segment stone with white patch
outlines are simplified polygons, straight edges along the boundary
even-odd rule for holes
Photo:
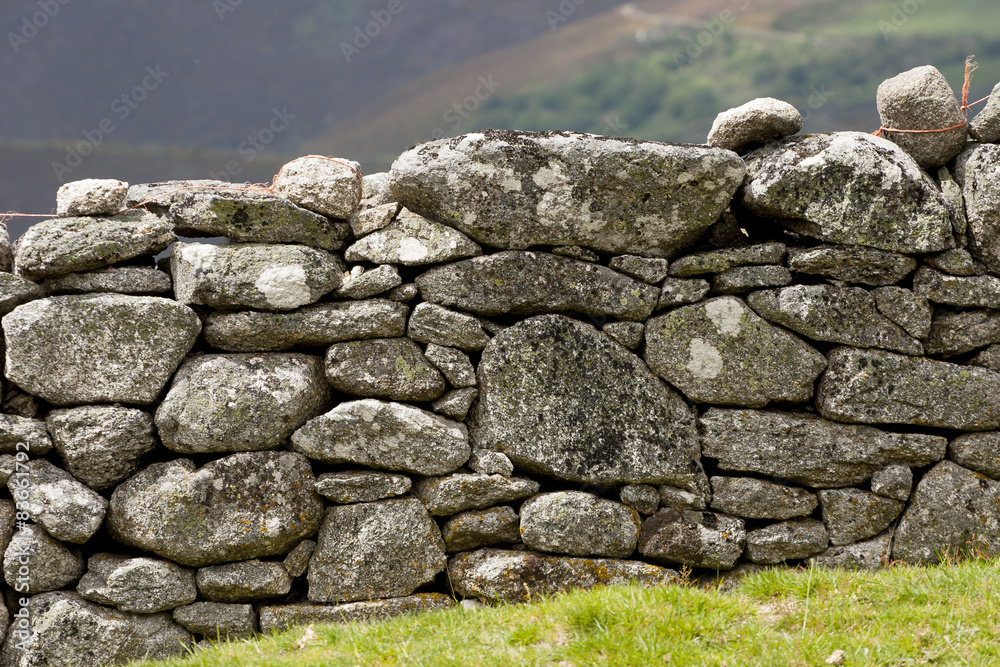
[[[392,223],[363,237],[346,250],[345,257],[348,262],[368,261],[379,264],[400,264],[410,266],[446,262],[481,255],[481,247],[461,232],[423,217],[403,208]]]

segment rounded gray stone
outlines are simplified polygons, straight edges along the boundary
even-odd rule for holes
[[[403,283],[396,266],[384,264],[372,270],[364,271],[358,275],[353,274],[359,267],[355,267],[345,278],[345,283],[339,288],[333,292],[333,296],[338,298],[364,299],[385,293]]]
[[[113,179],[85,179],[62,184],[57,192],[56,199],[57,203],[56,212],[59,217],[102,215],[112,215],[120,211],[129,189],[129,183]]]
[[[429,513],[434,516],[444,516],[453,515],[466,510],[481,509],[530,497],[539,491],[539,482],[523,477],[513,477],[501,474],[457,473],[448,476],[440,477],[425,477],[415,480],[412,490],[412,495],[419,499]]]
[[[53,444],[45,422],[34,419],[16,415],[0,414],[0,452],[14,454],[27,448],[26,453],[36,456],[41,456],[52,450]],[[19,449],[18,443],[22,443]]]
[[[474,368],[467,354],[457,349],[446,347],[429,342],[424,353],[427,359],[440,370],[450,385],[456,388],[462,388],[474,386],[477,382]]]
[[[18,464],[16,470],[19,474],[11,475],[7,485],[13,497],[19,504],[24,503],[24,509],[32,520],[38,523],[53,537],[61,541],[82,544],[92,537],[102,525],[108,510],[108,501],[64,471],[43,459],[33,459],[24,464]]]
[[[326,378],[336,390],[348,394],[399,401],[431,401],[441,396],[445,389],[444,377],[424,356],[418,345],[408,338],[373,339],[336,343],[326,351]]]
[[[730,515],[754,519],[770,519],[783,520],[810,515],[818,504],[816,495],[803,489],[791,487],[760,479],[744,477],[725,477],[718,476],[710,478],[712,493],[711,508]]]
[[[213,602],[197,602],[175,608],[172,615],[175,621],[190,632],[213,640],[228,641],[251,638],[257,632],[257,616],[251,604],[229,604]]]
[[[746,552],[748,560],[760,564],[773,564],[791,560],[803,559],[821,552],[826,549],[829,543],[827,531],[822,522],[808,518],[798,518],[773,524],[746,532]]]
[[[986,104],[972,120],[969,125],[969,135],[973,140],[983,143],[1000,143],[1000,82],[993,89]]]
[[[987,347],[991,344],[1000,342],[1000,313],[993,310],[976,310],[959,312],[945,312],[933,320],[930,332],[925,346],[927,354],[940,355],[946,358]]]
[[[642,514],[652,514],[657,510],[660,504],[660,495],[658,489],[654,486],[642,484],[633,484],[623,486],[620,490],[620,498],[622,503]]]
[[[408,337],[418,342],[435,344],[471,352],[481,351],[490,340],[477,319],[470,315],[453,311],[435,304],[424,302],[415,307],[410,317],[407,333]]]
[[[195,571],[163,560],[144,557],[133,558],[100,552],[89,559],[87,572],[77,585],[77,593],[90,601],[118,607],[120,610],[146,614],[170,610],[176,607],[194,602],[198,593],[195,583]]]
[[[1000,308],[1000,278],[988,275],[967,277],[948,275],[925,266],[918,269],[913,279],[914,292],[932,302],[953,306],[971,308]]]
[[[913,337],[923,340],[928,337],[932,324],[932,318],[933,310],[926,298],[904,288],[889,286],[885,286],[872,290],[876,306],[881,313],[900,326]]]
[[[543,494],[532,498],[522,504],[520,510],[520,527],[522,540],[529,548],[540,551],[578,556],[598,556],[624,559],[635,551],[641,523],[638,512],[617,502],[601,498],[588,493],[576,491],[564,491]]]
[[[750,148],[765,142],[795,134],[801,130],[803,122],[801,115],[796,108],[786,102],[773,98],[767,97],[755,99],[740,106],[720,113],[716,118],[708,135],[707,143],[711,146],[727,149],[739,153],[743,153]]]
[[[819,490],[818,494],[822,511],[823,520],[828,530],[831,544],[840,546],[867,539],[882,532],[897,518],[904,508],[902,501],[884,497],[856,488]]]
[[[886,467],[873,474],[870,483],[872,492],[877,495],[905,502],[909,499],[914,480],[912,469],[907,465],[894,464]],[[954,459],[950,444],[950,455]]]
[[[742,519],[714,513],[666,508],[658,511],[643,522],[638,543],[638,551],[643,556],[658,561],[712,569],[731,569],[742,554],[746,544],[746,531]]]
[[[34,595],[60,589],[74,584],[84,573],[84,561],[79,549],[69,548],[52,537],[38,525],[28,524],[14,533],[3,554],[3,568],[4,578],[8,586],[22,594]],[[28,572],[27,576],[23,575],[24,569]]]
[[[304,156],[296,159],[284,165],[274,182],[274,188],[276,193],[303,207],[333,218],[347,218],[358,208],[362,195],[362,180],[360,163],[342,158],[326,159],[319,156]]]
[[[509,505],[478,510],[463,512],[452,517],[441,527],[446,549],[449,553],[467,551],[480,547],[515,543],[520,542],[519,517]]]
[[[456,421],[463,421],[465,420],[472,405],[478,395],[478,389],[474,387],[461,388],[448,391],[431,404],[432,409],[436,412]]]
[[[624,273],[629,276],[650,284],[658,284],[667,276],[668,268],[668,260],[661,258],[649,258],[632,255],[622,255],[612,257],[608,264],[609,268]]]
[[[684,277],[709,274],[718,274],[735,267],[758,265],[777,265],[783,263],[787,250],[784,244],[776,242],[769,242],[745,247],[727,248],[696,253],[677,258],[670,264],[669,275],[673,277]]]
[[[6,315],[18,306],[47,296],[46,290],[35,283],[7,272],[0,272],[0,316]]]
[[[283,566],[290,576],[294,578],[300,577],[306,573],[309,561],[317,545],[316,541],[310,540],[304,540],[288,553],[282,563]]]
[[[255,559],[244,561],[204,567],[199,569],[195,579],[198,592],[202,597],[212,602],[231,603],[239,603],[250,602],[283,596],[290,591],[292,580],[282,562],[265,562]]]
[[[790,284],[793,279],[789,270],[782,266],[741,266],[728,269],[714,276],[711,282],[712,289],[718,294],[744,294],[753,290]]]
[[[1000,431],[989,431],[988,432],[963,434],[957,437],[949,443],[948,458],[964,467],[983,474],[994,479],[1000,479]]]
[[[403,208],[390,224],[365,236],[346,249],[344,258],[349,262],[370,262],[378,264],[397,264],[412,266],[455,261],[464,258],[482,255],[482,248],[460,231],[433,221]]]
[[[842,546],[832,546],[815,556],[811,561],[817,567],[855,570],[874,571],[888,564],[890,560],[893,531],[888,530],[866,541]]]

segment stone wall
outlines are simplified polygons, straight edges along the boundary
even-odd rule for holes
[[[0,273],[5,358],[0,467],[9,492],[0,503],[0,533],[9,615],[2,664],[95,663],[178,653],[183,643],[217,635],[240,637],[297,623],[375,618],[454,605],[456,600],[522,600],[535,593],[618,582],[670,583],[683,566],[705,576],[783,563],[875,569],[887,561],[934,562],[943,551],[967,546],[1000,552],[1000,346],[1000,145],[972,142],[932,178],[903,148],[861,132],[780,138],[753,150],[653,143],[567,133],[486,132],[419,145],[400,156],[389,173],[360,178],[345,161],[306,157],[287,165],[269,192],[204,181],[133,185],[93,180],[63,186],[56,218],[33,226],[13,249],[13,272]],[[225,244],[200,243],[197,237],[227,236]]]

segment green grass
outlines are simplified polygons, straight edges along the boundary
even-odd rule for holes
[[[477,611],[457,609],[377,623],[299,628],[255,641],[235,642],[166,663],[142,663],[169,667],[356,665],[490,665],[617,666],[621,665],[820,666],[837,648],[845,653],[845,665],[1000,665],[1000,593],[996,584],[1000,569],[997,560],[975,560],[941,567],[896,566],[872,574],[814,569],[797,571],[776,569],[748,576],[735,592],[676,585],[653,589],[630,586],[569,593],[522,606],[508,605]]]

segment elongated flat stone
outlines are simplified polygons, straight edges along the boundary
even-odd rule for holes
[[[425,358],[418,345],[408,338],[389,339],[373,339],[336,343],[327,350],[326,361],[326,377],[335,390],[354,395],[403,401],[431,401],[441,396],[445,389],[444,376]]]
[[[521,504],[520,521],[521,538],[528,547],[534,550],[580,556],[628,557],[635,549],[641,524],[638,512],[620,503],[577,490],[542,494],[534,497]]]
[[[638,544],[639,553],[648,558],[663,562],[715,569],[731,569],[746,547],[746,530],[742,519],[710,512],[684,511],[664,507],[643,522]]]
[[[345,252],[345,259],[349,262],[369,261],[378,264],[399,264],[411,266],[453,261],[464,258],[482,255],[482,248],[461,232],[413,213],[404,208],[392,223],[382,229],[375,231],[352,244]]]
[[[697,275],[721,273],[733,267],[756,265],[782,264],[786,253],[786,248],[783,243],[771,242],[752,246],[737,248],[731,248],[702,252],[684,256],[677,259],[670,264],[669,275],[675,277],[685,277]]]
[[[928,267],[921,267],[914,276],[914,290],[917,295],[927,298],[931,302],[961,307],[984,308],[1000,308],[1000,278],[992,276],[974,276],[964,277],[945,274]]]
[[[813,248],[789,249],[788,266],[794,272],[825,276],[852,283],[857,283],[872,286],[886,286],[898,283],[916,268],[916,260],[904,255],[862,246],[823,245]]]
[[[265,605],[260,608],[260,627],[262,635],[286,630],[289,627],[306,625],[380,621],[402,615],[413,614],[447,609],[455,606],[456,602],[452,597],[438,593],[419,593],[414,595],[378,600],[369,600],[339,604],[313,604]]]

